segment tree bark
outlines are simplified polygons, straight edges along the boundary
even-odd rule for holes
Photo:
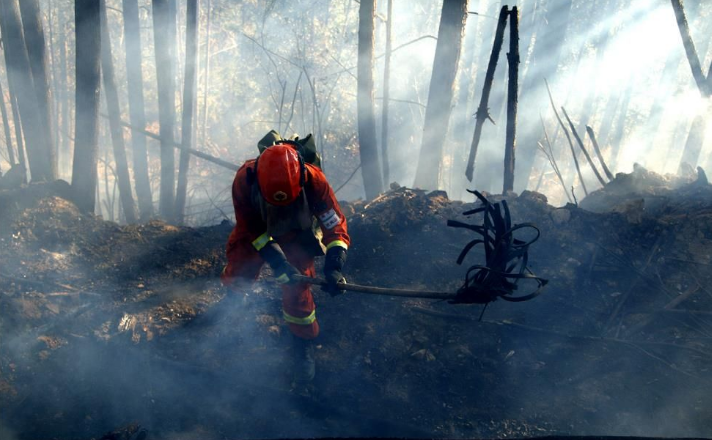
[[[516,139],[517,106],[518,92],[518,70],[520,61],[519,50],[519,16],[517,7],[515,5],[510,12],[510,50],[507,56],[509,68],[507,104],[507,119],[504,164],[503,195],[513,190],[514,182]]]
[[[6,147],[7,147],[9,163],[11,167],[16,164],[11,133],[7,112],[5,104],[4,94],[1,83],[0,86],[0,111],[2,116],[2,120],[6,142]]]
[[[28,160],[33,181],[49,181],[54,180],[55,175],[52,168],[52,148],[51,143],[47,143],[48,139],[43,133],[42,121],[35,91],[34,83],[24,37],[18,4],[18,0],[1,0],[3,9],[0,15],[4,18],[1,22],[7,69],[12,85],[15,90],[20,117],[27,143]]]
[[[497,64],[503,40],[504,30],[509,12],[507,6],[503,6],[500,12],[499,18],[495,34],[493,46],[488,65],[484,83],[483,90],[479,106],[476,115],[476,123],[467,164],[466,173],[467,179],[471,182],[473,177],[474,167],[483,125],[486,120],[491,118],[489,112],[488,103]]]
[[[387,6],[388,12],[388,18],[386,24],[386,47],[384,57],[383,102],[381,133],[381,146],[383,173],[383,181],[387,186],[390,181],[390,176],[388,152],[388,129],[390,94],[390,70],[392,43],[393,4],[393,0],[388,0]]]
[[[363,180],[366,198],[370,200],[376,197],[383,189],[382,173],[379,161],[375,122],[373,91],[374,87],[373,75],[375,15],[375,0],[361,0],[359,10],[358,54],[357,69],[357,97],[358,129]]]
[[[123,0],[124,35],[125,45],[126,69],[130,123],[137,127],[145,128],[146,122],[143,88],[142,57],[139,18],[138,0]],[[146,138],[142,133],[132,132],[131,136],[133,155],[133,172],[140,216],[140,220],[144,222],[150,219],[153,215],[153,205],[148,167],[147,144]]]
[[[447,136],[453,96],[467,15],[468,0],[444,0],[442,10],[435,54],[424,123],[423,137],[414,186],[429,189],[437,189],[439,186],[444,143]]]
[[[183,99],[182,128],[181,134],[182,146],[180,157],[175,218],[179,224],[183,224],[188,180],[188,173],[190,161],[190,152],[193,142],[194,115],[197,78],[196,72],[198,57],[197,41],[198,27],[198,12],[199,0],[187,0],[186,27],[186,54]]]
[[[174,214],[175,198],[175,158],[173,146],[166,141],[175,139],[174,133],[175,123],[175,105],[176,25],[175,0],[153,0],[153,18],[158,94],[160,132],[161,139],[161,170],[159,212],[164,219],[171,220]]]
[[[121,112],[115,79],[111,41],[108,25],[108,19],[106,11],[106,0],[100,0],[101,12],[101,64],[107,109],[109,115],[110,131],[116,169],[120,199],[127,223],[137,223],[137,215],[131,188],[131,183],[121,123]]]
[[[32,74],[38,109],[38,118],[41,125],[33,128],[41,137],[42,144],[38,148],[38,154],[43,155],[42,162],[46,173],[45,180],[57,180],[57,167],[55,149],[55,142],[52,130],[54,119],[52,115],[52,105],[50,81],[48,69],[48,59],[40,8],[38,0],[23,0],[19,2],[29,63]]]
[[[98,114],[100,91],[100,57],[101,53],[100,10],[99,2],[95,0],[75,0],[76,64],[76,91],[75,144],[72,177],[72,186],[77,206],[85,213],[94,213],[95,207],[95,189],[97,185],[98,133]]]

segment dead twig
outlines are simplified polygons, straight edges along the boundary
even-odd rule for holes
[[[549,85],[547,80],[545,79],[545,83],[550,101],[552,109],[567,139],[575,166],[583,189],[586,196],[588,196],[588,192],[581,172],[578,160],[576,156],[575,150],[569,132],[558,113],[555,106]],[[573,193],[573,187],[572,190]]]
[[[561,110],[568,123],[573,135],[596,177],[603,187],[606,183],[595,166],[580,137],[574,125],[566,111],[562,105]]]

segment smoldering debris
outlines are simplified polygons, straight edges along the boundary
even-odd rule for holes
[[[223,249],[231,224],[194,229],[153,222],[138,226],[121,226],[81,213],[50,186],[25,188],[43,196],[0,193],[12,203],[0,233],[0,418],[20,438],[90,439],[140,426],[147,438],[175,438],[199,432],[199,438],[360,436],[478,437],[574,435],[704,436],[712,429],[707,415],[712,404],[705,385],[709,382],[711,294],[712,188],[695,181],[664,189],[667,201],[655,210],[645,205],[634,213],[616,208],[621,202],[618,196],[592,193],[603,212],[592,212],[570,204],[556,209],[538,192],[486,196],[492,201],[507,200],[514,223],[533,222],[541,231],[541,240],[530,249],[529,263],[537,274],[551,281],[543,295],[522,305],[494,301],[483,322],[477,322],[480,306],[350,295],[334,298],[315,292],[322,331],[316,355],[319,367],[314,397],[291,394],[288,377],[289,344],[280,319],[279,290],[267,277],[228,296],[216,280],[224,262]],[[473,221],[461,213],[479,207],[477,202],[450,201],[445,193],[397,187],[370,202],[344,203],[353,240],[346,275],[352,282],[382,286],[456,291],[466,270],[455,263],[463,242],[470,240],[469,232],[446,227],[447,220]],[[484,256],[472,251],[462,266],[482,261]],[[644,184],[637,194],[651,192]]]

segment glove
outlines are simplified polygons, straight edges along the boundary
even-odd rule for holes
[[[285,255],[279,245],[275,241],[271,241],[259,251],[259,254],[263,260],[269,264],[273,271],[277,282],[281,284],[292,284],[296,282],[293,278],[294,275],[301,275],[301,272],[289,263]]]
[[[345,290],[339,288],[338,284],[346,284],[346,280],[342,273],[342,271],[347,255],[347,250],[339,246],[334,246],[327,251],[324,267],[324,273],[326,281],[330,284],[322,289],[326,291],[333,297],[345,293]]]

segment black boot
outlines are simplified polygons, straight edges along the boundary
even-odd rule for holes
[[[312,340],[308,340],[293,336],[293,381],[297,384],[307,384],[311,383],[315,376],[314,344]]]

